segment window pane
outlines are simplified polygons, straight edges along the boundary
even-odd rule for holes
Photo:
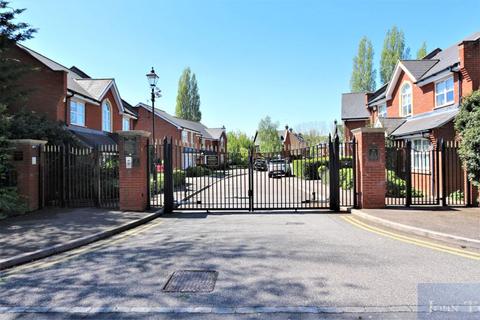
[[[441,81],[443,82],[438,82],[436,85],[436,93],[442,93],[445,89],[445,81]]]
[[[445,103],[444,96],[445,98],[444,94],[439,94],[441,95],[437,95],[436,98],[436,105],[439,106],[443,105]]]
[[[449,90],[453,90],[454,85],[453,78],[452,76],[451,78],[447,79],[446,82],[446,89]]]
[[[454,92],[452,91],[448,91],[446,95],[446,98],[447,102],[451,102],[454,101]]]

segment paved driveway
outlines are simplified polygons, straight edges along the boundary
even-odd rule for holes
[[[177,214],[155,220],[140,233],[117,239],[95,250],[90,249],[72,258],[57,257],[46,260],[42,265],[3,277],[0,286],[0,306],[64,307],[68,311],[75,307],[143,310],[141,308],[215,307],[219,311],[225,308],[266,307],[302,307],[307,306],[345,308],[397,308],[402,312],[417,306],[417,283],[479,283],[478,261],[417,246],[374,234],[354,226],[335,214],[209,214]],[[212,293],[166,293],[161,290],[174,270],[218,270],[218,280]]]

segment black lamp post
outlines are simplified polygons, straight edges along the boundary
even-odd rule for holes
[[[150,86],[151,88],[151,92],[152,112],[152,144],[155,144],[155,111],[154,107],[155,99],[155,90],[157,82],[159,77],[158,76],[155,72],[153,66],[151,70],[147,75],[146,74]]]

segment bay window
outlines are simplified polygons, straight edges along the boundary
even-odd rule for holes
[[[435,85],[435,95],[436,107],[439,107],[450,104],[454,102],[454,84],[453,77],[448,77],[450,78],[437,82]]]
[[[85,126],[85,103],[74,100],[70,100],[70,122],[72,125]]]

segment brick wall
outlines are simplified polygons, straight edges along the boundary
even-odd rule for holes
[[[461,72],[463,78],[462,81],[462,95],[465,96],[469,94],[473,91],[478,89],[480,85],[480,41],[465,41],[459,45],[460,72]]]
[[[55,121],[65,121],[65,103],[67,79],[66,77],[67,73],[63,71],[54,71],[40,63],[30,55],[18,47],[12,47],[7,51],[6,56],[15,59],[20,60],[22,65],[35,69],[25,74],[20,78],[18,83],[21,90],[25,91],[26,95],[26,100],[15,103],[10,106],[10,110],[15,111],[25,108],[27,110],[46,115],[48,119]]]
[[[370,123],[369,120],[346,120],[348,121],[344,121],[344,131],[345,141],[351,141],[353,137],[352,130],[363,127],[367,126]]]
[[[179,129],[175,126],[168,122],[156,116],[155,121],[155,139],[159,140],[163,140],[164,137],[172,137],[175,143],[179,143],[181,140],[181,129]],[[138,120],[136,120],[133,129],[138,130],[142,130],[146,131],[151,132],[152,128],[152,113],[146,110],[142,107],[138,107]]]
[[[430,83],[421,87],[414,84],[412,79],[410,79],[406,73],[402,71],[392,94],[392,98],[387,103],[387,117],[397,117],[402,116],[400,113],[400,97],[401,95],[400,90],[405,82],[409,82],[412,87],[412,115],[416,115],[427,112],[433,111],[435,107],[435,83]],[[459,83],[457,74],[454,74],[454,102],[458,104],[458,89]]]

